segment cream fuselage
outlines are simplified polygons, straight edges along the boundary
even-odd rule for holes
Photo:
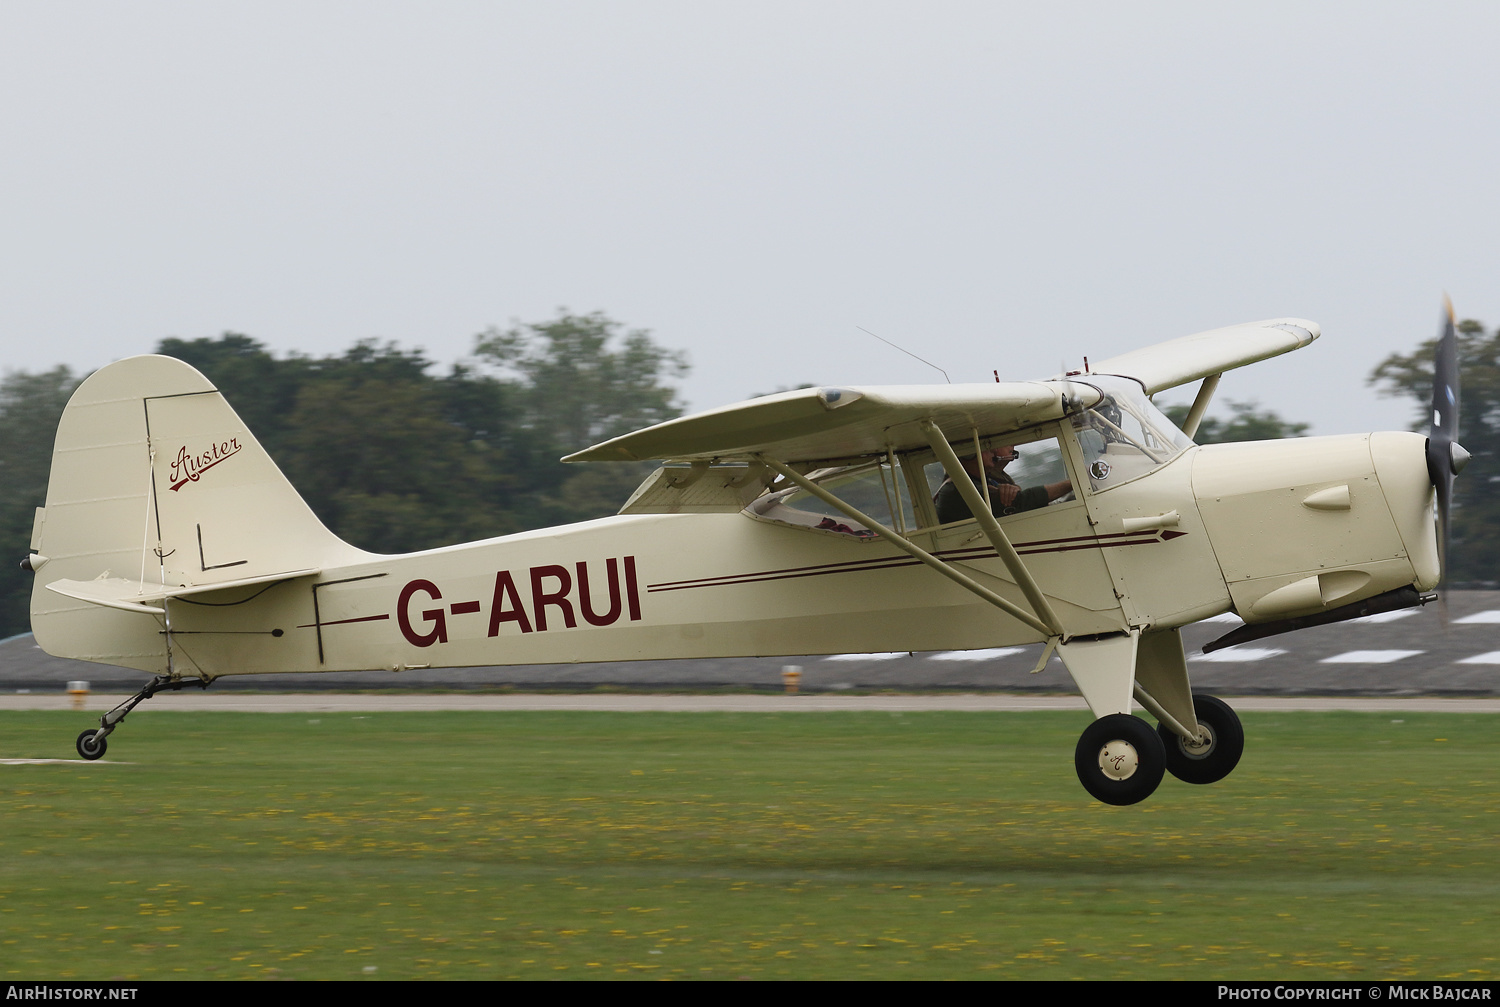
[[[166,619],[170,619],[174,672],[208,676],[259,673],[979,648],[1040,642],[1044,637],[881,541],[788,525],[733,510],[719,513],[633,514],[402,556],[355,553],[316,575],[167,602],[164,617],[120,611],[44,596],[34,625],[45,650],[159,672],[167,670]],[[1001,520],[1005,531],[1073,636],[1174,628],[1232,607],[1252,622],[1325,610],[1403,586],[1431,587],[1437,578],[1435,537],[1420,435],[1393,433],[1191,448],[1150,474],[1101,492]],[[912,539],[1019,605],[1026,601],[974,521],[913,533]],[[1079,447],[1063,423],[1054,430],[1076,473]],[[1333,497],[1333,506],[1307,506],[1319,493]],[[1152,528],[1153,519],[1174,512],[1175,520]]]

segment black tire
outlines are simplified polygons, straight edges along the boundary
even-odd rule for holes
[[[1194,695],[1193,699],[1198,723],[1208,732],[1209,740],[1205,746],[1196,749],[1166,727],[1159,725],[1157,729],[1165,749],[1167,771],[1184,782],[1200,785],[1214,783],[1224,779],[1237,765],[1244,750],[1244,732],[1238,717],[1230,706],[1215,697],[1207,695]]]
[[[1129,714],[1114,714],[1097,719],[1082,733],[1075,752],[1075,766],[1080,782],[1091,795],[1103,803],[1119,806],[1133,805],[1150,796],[1159,786],[1165,771],[1166,756],[1160,736],[1144,721]]]
[[[105,753],[107,749],[107,740],[101,736],[96,742],[95,737],[98,729],[90,729],[81,733],[76,740],[75,746],[78,753],[85,760],[92,761],[100,759]]]

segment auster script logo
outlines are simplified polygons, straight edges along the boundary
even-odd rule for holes
[[[190,482],[197,482],[204,472],[237,453],[242,449],[236,437],[213,444],[210,449],[199,454],[189,455],[185,444],[179,451],[177,458],[172,462],[169,477],[170,490],[175,491]]]

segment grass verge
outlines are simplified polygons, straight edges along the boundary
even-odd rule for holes
[[[1092,803],[1072,776],[1071,751],[1086,718],[1068,713],[597,714],[593,713],[190,714],[140,711],[113,737],[103,764],[0,765],[0,969],[9,979],[90,978],[882,977],[1321,979],[1495,978],[1500,907],[1500,716],[1441,714],[1246,714],[1247,756],[1231,778],[1210,788],[1167,780],[1150,802],[1125,810]],[[88,718],[66,713],[0,712],[0,758],[66,758]]]

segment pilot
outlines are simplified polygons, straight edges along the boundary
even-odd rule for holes
[[[988,482],[991,510],[998,517],[1039,508],[1067,494],[1072,489],[1070,480],[1039,486],[1020,488],[1003,469],[1020,456],[1012,445],[1002,445],[997,448],[981,451],[978,460],[972,456],[960,459],[963,467],[983,495],[983,489],[979,481],[981,463]],[[938,520],[943,524],[972,518],[972,512],[951,479],[945,479],[934,498]]]

